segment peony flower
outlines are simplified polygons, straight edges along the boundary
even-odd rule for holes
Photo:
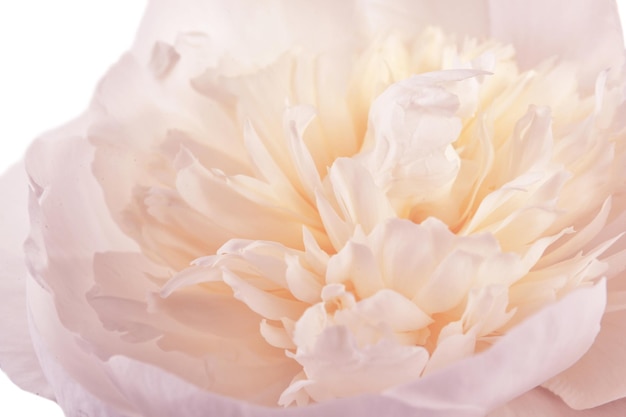
[[[68,416],[441,416],[622,415],[626,410],[626,292],[626,199],[626,121],[624,51],[615,3],[610,0],[455,2],[353,0],[342,2],[280,1],[154,0],[150,4],[133,48],[105,75],[88,110],[74,121],[34,142],[22,165],[3,176],[1,365],[19,386],[57,401]]]

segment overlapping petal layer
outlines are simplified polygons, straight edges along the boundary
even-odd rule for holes
[[[518,413],[525,401],[538,409],[591,408],[625,397],[626,390],[611,363],[624,355],[620,327],[625,306],[623,271],[626,265],[624,181],[626,164],[623,47],[612,1],[574,1],[556,28],[536,9],[557,10],[558,0],[503,5],[487,1],[467,2],[451,11],[449,2],[396,1],[312,2],[188,1],[153,0],[134,47],[103,79],[89,111],[73,124],[41,139],[26,158],[31,184],[28,297],[21,292],[18,302],[29,306],[31,332],[44,373],[61,405],[71,413],[86,412],[102,416],[239,414],[262,415],[361,415],[365,410],[392,415],[473,415]],[[589,388],[587,382],[602,375],[607,381]],[[582,58],[576,41],[590,47]],[[33,365],[34,382],[43,371]],[[307,407],[282,410],[277,405]],[[619,401],[604,408],[620,409]]]

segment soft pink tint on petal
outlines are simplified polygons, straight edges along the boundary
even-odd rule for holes
[[[0,195],[2,195],[2,213],[0,217],[0,335],[0,368],[9,375],[13,382],[22,388],[42,396],[53,399],[54,395],[44,376],[33,348],[28,324],[26,302],[26,279],[27,271],[22,247],[28,232],[28,218],[27,203],[28,183],[23,161],[8,170],[0,179]]]
[[[83,385],[72,378],[60,364],[56,361],[53,355],[38,334],[37,330],[33,327],[31,329],[33,336],[34,347],[41,362],[43,371],[48,379],[54,387],[56,396],[56,400],[63,410],[65,415],[69,417],[80,417],[84,416],[95,417],[126,417],[131,415],[123,414],[115,410],[108,404],[98,399],[85,389]]]
[[[397,417],[481,417],[479,410],[453,406],[448,404],[425,404],[421,406],[414,406],[398,399],[388,398],[378,395],[364,395],[325,402],[303,407],[279,408],[269,408],[238,401],[201,390],[155,367],[123,357],[114,357],[109,362],[111,377],[125,394],[129,401],[136,405],[142,416],[161,417],[183,416],[188,417],[226,416],[233,417],[355,417],[374,416]],[[449,411],[454,407],[454,415]]]
[[[605,403],[626,397],[626,310],[605,313],[603,318],[599,335],[591,348],[575,365],[542,385],[561,397],[571,407],[577,409],[583,409],[595,407]]]
[[[514,0],[510,1],[490,0],[490,16],[491,34],[499,40],[512,43],[516,46],[517,57],[523,69],[531,68],[543,60],[553,56],[572,61],[579,66],[579,75],[587,93],[592,91],[599,73],[608,68],[620,69],[624,62],[624,43],[615,0],[572,0],[565,2],[561,0]]]
[[[513,329],[491,348],[482,354],[474,356],[412,383],[388,390],[386,394],[420,406],[424,404],[444,404],[465,405],[486,412],[522,394],[574,364],[589,348],[597,335],[606,300],[606,287],[603,281],[593,287],[578,289],[560,301],[545,308]]]
[[[362,1],[366,6],[369,20],[373,31],[397,31],[406,37],[418,35],[426,26],[441,26],[444,30],[461,35],[479,36],[487,33],[488,24],[488,0],[472,0],[468,1],[444,0],[435,1],[423,0],[366,0]]]
[[[626,400],[620,400],[595,408],[587,410],[573,410],[568,406],[559,398],[545,389],[541,388],[535,388],[510,402],[504,406],[497,409],[489,413],[487,417],[622,417],[626,408]]]
[[[369,21],[373,31],[398,31],[406,37],[414,36],[429,25],[440,26],[446,30],[459,35],[461,41],[465,35],[492,37],[504,43],[512,43],[515,47],[523,69],[528,69],[545,59],[555,56],[562,59],[571,60],[580,67],[579,74],[586,90],[592,91],[596,78],[601,71],[609,67],[620,68],[623,63],[623,41],[615,1],[609,0],[576,0],[565,2],[561,0],[515,0],[511,1],[489,0],[456,1],[452,0],[435,1],[423,0],[365,0]]]
[[[172,44],[179,34],[193,32],[205,34],[211,42],[211,48],[207,50],[208,56],[203,57],[208,65],[213,65],[223,57],[233,58],[245,66],[254,67],[266,65],[296,43],[308,50],[328,50],[350,41],[354,38],[359,26],[359,14],[355,12],[354,1],[342,1],[326,0],[311,2],[304,0],[287,1],[281,0],[239,0],[226,2],[218,0],[151,0],[133,49],[142,61],[147,62],[151,50],[156,40]]]
[[[361,417],[365,415],[451,417],[477,417],[531,389],[552,375],[570,366],[588,349],[597,333],[605,301],[605,284],[601,283],[593,287],[580,289],[526,321],[512,331],[491,349],[427,377],[375,396],[365,395],[299,408],[268,408],[236,401],[201,390],[157,368],[123,357],[115,357],[108,361],[110,377],[129,401],[137,406],[143,415],[154,417],[181,415],[188,417],[221,416],[272,417],[303,417],[324,416]],[[533,372],[528,372],[528,363],[533,363]]]
[[[102,326],[96,313],[89,304],[86,295],[94,286],[93,254],[115,247],[121,250],[135,248],[134,244],[117,229],[102,202],[101,191],[91,173],[90,162],[93,158],[93,149],[84,138],[90,116],[86,115],[37,141],[29,150],[26,157],[27,170],[31,178],[31,188],[29,212],[33,226],[25,249],[30,268],[27,283],[31,328],[39,334],[46,345],[46,349],[73,379],[79,382],[85,390],[97,394],[104,401],[110,404],[122,404],[120,396],[106,378],[101,362],[93,353],[81,334],[104,334]],[[56,398],[66,395],[62,390],[65,386],[54,386]]]

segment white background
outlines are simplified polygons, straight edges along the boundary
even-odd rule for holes
[[[78,115],[86,106],[96,84],[106,70],[130,45],[145,5],[145,0],[0,0],[0,172],[19,159],[32,138]],[[19,390],[0,371],[0,417],[63,417],[62,413],[55,404]],[[626,0],[618,0],[622,16],[626,17]]]

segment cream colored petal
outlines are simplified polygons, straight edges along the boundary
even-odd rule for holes
[[[310,271],[302,266],[297,256],[288,256],[286,259],[287,268],[285,274],[286,282],[291,294],[297,299],[312,304],[314,304],[321,301],[322,279],[323,278]]]
[[[272,346],[284,349],[295,349],[296,347],[291,337],[288,333],[283,326],[275,326],[267,322],[267,320],[263,319],[260,324],[260,332],[266,342]]]
[[[398,345],[386,338],[374,346],[358,347],[349,330],[342,326],[333,326],[327,328],[320,334],[311,350],[302,353],[298,352],[294,357],[298,362],[302,364],[307,377],[312,383],[302,387],[314,401],[321,401],[354,395],[358,393],[374,393],[388,386],[397,384],[417,378],[423,369],[428,357],[426,350],[420,347]]]
[[[334,197],[345,221],[353,225],[359,225],[367,235],[379,224],[383,223],[388,219],[397,217],[395,212],[384,192],[375,182],[370,172],[357,161],[347,158],[338,158],[330,168],[327,179],[333,190]]]
[[[430,314],[446,311],[454,307],[463,300],[473,282],[472,282],[483,258],[482,256],[473,254],[460,250],[453,250],[447,254],[420,289],[414,300],[420,307]]]
[[[448,252],[454,240],[454,236],[443,223],[434,218],[429,218],[419,226],[405,220],[393,220],[376,228],[370,238],[373,251],[380,266],[383,278],[387,287],[395,290],[408,298],[412,299],[421,287],[426,283],[431,272],[436,268],[439,257]]]
[[[284,318],[290,318],[294,320],[301,316],[306,308],[306,304],[290,298],[284,298],[262,290],[242,279],[229,271],[224,271],[223,279],[233,290],[235,298],[242,301],[251,309],[263,317],[272,320],[280,320]]]
[[[259,201],[253,200],[255,196],[254,191],[250,191],[251,195],[243,195],[232,188],[228,176],[221,172],[208,170],[197,161],[192,159],[189,164],[179,170],[176,182],[176,187],[183,199],[192,207],[210,219],[218,219],[221,227],[228,230],[232,237],[247,238],[258,240],[272,240],[279,241],[290,247],[300,247],[302,241],[301,230],[302,224],[294,219],[286,221],[284,213],[276,208],[277,202],[269,200],[263,205],[258,205]]]
[[[400,216],[405,216],[412,205],[428,202],[447,195],[458,172],[460,164],[459,156],[451,145],[458,137],[463,124],[457,114],[460,107],[460,98],[450,91],[448,87],[483,73],[469,70],[443,71],[418,75],[391,85],[373,102],[370,110],[368,134],[374,137],[372,147],[359,157],[372,174],[377,185],[386,190]]]
[[[379,270],[374,254],[371,248],[366,245],[350,241],[344,247],[339,253],[329,259],[326,275],[326,282],[330,284],[335,283],[340,283],[345,284],[349,281],[354,287],[357,295],[362,298],[371,296],[384,288],[384,282]]]
[[[387,289],[382,289],[371,296],[360,301],[356,305],[353,311],[354,314],[372,323],[382,323],[386,324],[395,332],[407,332],[421,329],[425,327],[433,321],[424,311],[408,299],[395,291]]]

